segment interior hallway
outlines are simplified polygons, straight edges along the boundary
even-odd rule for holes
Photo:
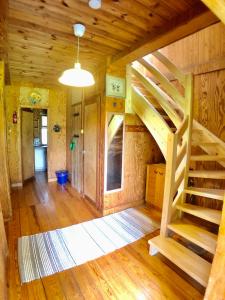
[[[9,248],[8,283],[9,299],[15,300],[20,299],[36,299],[40,300],[45,299],[126,299],[151,299],[155,300],[162,299],[180,299],[184,300],[197,299],[202,299],[202,294],[178,275],[164,263],[165,259],[160,255],[153,257],[149,256],[147,242],[149,238],[159,233],[157,231],[153,234],[149,235],[144,238],[117,251],[93,261],[69,270],[25,284],[21,286],[19,277],[17,261],[17,238],[20,236],[33,234],[62,227],[89,220],[98,216],[94,212],[76,193],[69,185],[63,190],[55,183],[47,184],[44,174],[38,173],[35,180],[27,182],[23,189],[14,189],[12,194],[13,212],[13,218],[7,225],[7,232]],[[149,210],[144,207],[139,209],[149,214]],[[157,220],[157,214],[153,213],[153,217]]]

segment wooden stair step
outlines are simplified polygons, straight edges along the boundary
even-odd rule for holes
[[[192,171],[189,171],[189,177],[203,178],[220,179],[225,179],[225,171],[217,170],[196,170]]]
[[[172,239],[159,236],[158,236],[150,240],[149,239],[150,249],[151,252],[151,247],[155,248],[162,254],[176,265],[185,272],[205,287],[207,286],[209,276],[211,267],[211,264],[193,252]]]
[[[219,155],[194,155],[189,158],[193,161],[225,161],[225,156]]]
[[[186,193],[198,196],[200,196],[223,201],[224,200],[225,190],[219,189],[213,189],[203,188],[193,187],[189,187],[183,191],[187,192]]]
[[[182,211],[190,214],[200,218],[211,222],[219,225],[221,220],[221,211],[208,208],[194,205],[186,203],[185,203],[181,205],[176,205],[176,208]]]
[[[168,228],[181,236],[195,244],[209,252],[215,255],[217,239],[217,235],[210,232],[200,227],[193,224],[187,223],[181,220],[178,221],[168,225]]]

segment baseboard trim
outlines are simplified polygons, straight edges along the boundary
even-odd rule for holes
[[[56,182],[57,180],[57,178],[48,178],[48,182]]]
[[[137,206],[142,205],[144,204],[144,200],[138,200],[140,201],[135,201],[127,203],[122,204],[115,207],[110,208],[106,208],[103,210],[103,214],[104,216],[110,214],[118,212],[124,210],[128,208],[136,207]]]
[[[96,217],[101,217],[103,216],[102,212],[97,209],[96,204],[93,200],[86,195],[79,194],[83,197],[83,198],[85,202],[85,203],[91,210],[95,216]]]
[[[21,182],[17,182],[19,183],[11,183],[11,186],[12,188],[17,187],[23,187],[23,183]]]

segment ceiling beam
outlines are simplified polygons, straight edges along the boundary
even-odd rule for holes
[[[185,15],[180,16],[175,20],[171,20],[170,25],[161,29],[161,33],[157,30],[148,36],[145,40],[140,43],[136,43],[136,45],[128,48],[124,51],[110,58],[112,59],[108,61],[110,65],[125,65],[159,49],[168,45],[178,40],[196,32],[206,27],[219,21],[217,17],[203,5],[194,7],[185,13]]]
[[[219,18],[225,25],[225,0],[200,0]]]

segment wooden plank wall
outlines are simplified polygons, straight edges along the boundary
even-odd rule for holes
[[[185,72],[192,72],[194,75],[194,118],[213,133],[225,142],[225,25],[221,23],[217,23],[170,45],[160,50],[177,66]],[[203,205],[220,209],[221,207],[221,202],[204,198],[195,197],[196,204]],[[225,188],[225,184],[224,180],[216,181],[209,179],[201,179],[204,183],[204,184],[210,188]],[[197,168],[216,169],[221,169],[222,167],[213,162],[201,163],[203,162],[197,163]],[[154,62],[162,71],[167,72],[156,60]],[[196,179],[195,183],[197,187],[200,179]],[[199,153],[197,147],[193,153]]]
[[[66,114],[67,90],[56,88],[45,89],[41,88],[48,99],[42,105],[31,106],[37,108],[48,108],[48,121],[49,119],[48,128],[48,180],[56,180],[55,170],[66,168]],[[14,85],[10,86],[6,86],[6,99],[7,137],[9,161],[10,179],[11,184],[17,185],[21,185],[22,181],[21,164],[21,140],[20,136],[21,132],[20,111],[21,106],[30,106],[27,102],[20,99],[20,85]],[[14,111],[16,111],[18,115],[18,120],[17,124],[12,124],[12,116]],[[58,134],[53,131],[53,126],[56,124],[60,125],[61,130]],[[30,88],[34,87],[31,83]]]
[[[4,96],[4,65],[3,61],[0,61],[0,149],[1,147],[0,156],[0,171],[1,169],[0,176],[0,240],[1,238],[0,247],[0,299],[6,299],[6,265],[7,245],[3,218],[8,219],[11,215],[11,203],[10,194],[8,173],[7,162],[6,139],[5,117]]]
[[[4,62],[0,60],[0,149],[1,147],[0,156],[0,168],[1,172],[0,177],[0,200],[3,213],[4,219],[9,219],[11,216],[11,200],[10,196],[9,175],[8,160],[6,138],[6,132],[5,111],[5,103],[4,74]]]
[[[144,203],[145,195],[146,177],[147,163],[158,163],[163,161],[163,156],[157,144],[145,126],[136,115],[129,114],[125,114],[124,158],[124,162],[123,166],[124,170],[124,179],[122,191],[104,194],[104,214],[112,213],[126,208],[136,206]]]

